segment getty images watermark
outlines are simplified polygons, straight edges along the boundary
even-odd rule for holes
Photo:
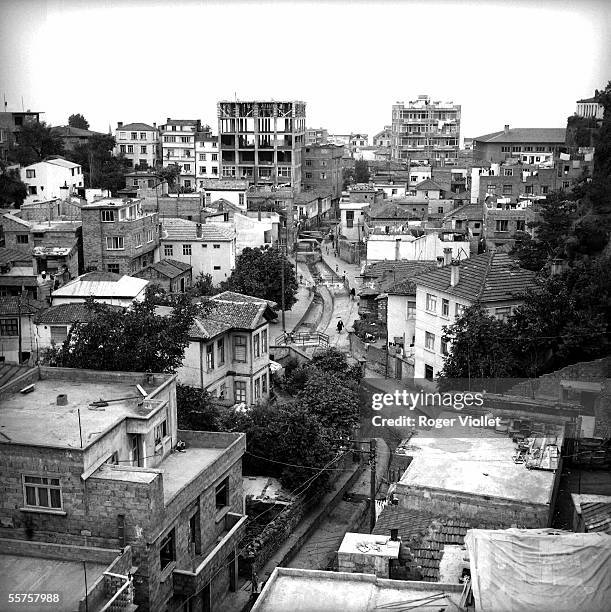
[[[441,392],[426,392],[422,390],[416,392],[398,389],[391,393],[373,393],[371,397],[371,409],[377,413],[371,417],[371,422],[374,427],[419,427],[436,429],[462,427],[469,428],[480,427],[484,428],[497,427],[501,425],[501,418],[489,415],[483,415],[479,416],[467,414],[452,416],[451,411],[461,411],[465,409],[481,409],[484,405],[484,392],[445,393]],[[430,416],[428,408],[439,414],[443,413],[444,416]],[[405,410],[422,412],[419,414],[404,414]]]

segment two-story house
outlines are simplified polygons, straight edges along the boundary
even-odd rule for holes
[[[75,193],[77,189],[84,187],[84,181],[82,169],[80,165],[64,159],[57,157],[32,164],[20,169],[21,179],[26,185],[29,192],[25,202],[33,202],[39,200],[48,200],[61,197],[66,193],[66,187],[68,193]]]
[[[208,303],[209,309],[204,315],[195,318],[190,334],[190,343],[186,350],[182,367],[178,371],[179,380],[185,384],[205,389],[213,395],[237,403],[253,404],[268,397],[270,390],[269,322],[278,317],[268,301],[258,298],[227,291],[211,298]]]
[[[44,304],[33,299],[23,296],[0,297],[0,362],[22,363],[37,355],[36,330],[34,323],[34,317],[39,310],[44,307]]]
[[[236,248],[236,234],[234,228],[227,224],[205,223],[199,223],[185,219],[167,217],[162,219],[160,257],[172,259],[188,264],[192,267],[194,278],[201,274],[210,274],[215,285],[227,279],[235,266]]]
[[[415,368],[415,378],[433,380],[443,368],[445,357],[452,348],[442,340],[444,326],[451,326],[467,307],[480,303],[490,314],[500,318],[508,317],[516,306],[521,303],[521,295],[534,285],[535,273],[521,268],[505,253],[491,251],[463,260],[445,261],[443,267],[416,277]]]
[[[217,609],[227,591],[237,587],[237,546],[244,532],[246,517],[242,515],[243,502],[241,458],[245,450],[245,434],[186,431],[177,428],[176,375],[97,371],[44,367],[32,369],[0,388],[0,416],[3,426],[0,442],[0,483],[4,494],[0,513],[0,548],[14,540],[47,543],[118,550],[131,545],[134,565],[116,579],[133,576],[134,602],[142,612]],[[120,599],[115,609],[128,610],[134,607],[120,607]]]
[[[119,122],[115,131],[115,135],[116,145],[114,149],[115,156],[122,155],[126,160],[129,167],[136,168],[154,168],[159,160],[159,132],[155,123],[152,126],[141,122],[131,123],[124,125],[123,122]]]

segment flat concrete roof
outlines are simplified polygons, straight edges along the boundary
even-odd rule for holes
[[[144,416],[137,406],[138,398],[111,403],[102,408],[92,408],[89,404],[100,399],[109,400],[115,398],[142,397],[135,384],[112,382],[73,381],[58,379],[45,379],[34,382],[34,391],[27,394],[15,393],[0,402],[0,442],[8,442],[66,448],[81,448],[78,408],[80,412],[82,447],[86,447],[103,433],[128,416]],[[59,394],[67,394],[68,404],[64,406],[57,405],[56,399]],[[146,391],[150,392],[157,387],[141,384]]]
[[[524,463],[514,463],[515,443],[505,434],[498,434],[489,429],[480,432],[475,428],[469,428],[471,437],[465,438],[430,437],[414,436],[409,440],[409,455],[414,457],[398,484],[402,485],[494,497],[537,504],[551,504],[555,475],[553,471],[526,468]]]
[[[163,473],[164,501],[166,505],[179,491],[193,480],[197,475],[208,467],[219,457],[226,452],[227,448],[207,448],[189,447],[183,452],[176,452],[171,454],[158,465],[155,468]]]
[[[0,554],[0,599],[3,611],[9,609],[35,611],[64,610],[77,610],[79,601],[85,594],[85,570],[81,561],[68,561],[35,557]],[[43,593],[48,594],[59,593],[60,603],[19,603],[8,604],[8,593]],[[90,562],[85,563],[88,589],[92,586],[107,568],[107,564]]]
[[[358,554],[397,559],[399,555],[400,541],[391,541],[389,536],[376,535],[372,534],[347,532],[344,537],[337,553],[350,554]]]
[[[418,600],[423,603],[422,599],[439,594],[440,598],[435,600],[435,608],[457,609],[463,585],[452,585],[437,583],[380,579],[371,574],[364,574],[284,568],[276,568],[271,576],[251,612],[339,612],[365,612],[385,607],[390,610],[402,608],[407,609]]]

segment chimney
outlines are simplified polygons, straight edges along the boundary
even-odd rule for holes
[[[400,249],[401,239],[399,238],[398,237],[395,241],[395,260],[398,261],[400,260]]]
[[[157,128],[156,122],[153,122],[153,127],[156,128]]]
[[[196,226],[196,234],[197,238],[201,238],[202,236],[202,225],[201,223],[197,223]]]
[[[504,127],[504,133],[506,134],[508,133],[510,128],[509,124],[505,124]]]
[[[122,128],[123,127],[123,123],[122,121],[117,123],[118,128]]]
[[[166,123],[170,123],[171,122],[171,118],[169,117],[168,116]]]
[[[460,262],[457,260],[452,260],[450,267],[451,276],[450,281],[450,286],[454,287],[459,283],[460,275]]]
[[[439,256],[435,259],[437,259],[437,268],[442,268],[444,265],[444,258],[443,256]]]
[[[566,267],[566,263],[564,259],[560,258],[554,258],[551,263],[551,276],[557,276],[561,274],[565,271]]]
[[[443,251],[444,255],[443,256],[443,261],[444,265],[450,265],[452,261],[452,249],[448,247],[445,247]]]
[[[390,530],[390,540],[394,542],[395,542],[399,540],[398,535],[398,530],[397,528],[393,528],[391,529]]]

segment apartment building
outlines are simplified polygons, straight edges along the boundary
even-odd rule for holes
[[[507,123],[503,130],[473,138],[473,154],[475,159],[499,163],[509,158],[515,157],[520,158],[524,154],[530,154],[536,157],[548,154],[553,158],[557,157],[560,148],[564,147],[566,138],[566,128],[511,128]]]
[[[539,218],[534,206],[526,203],[516,206],[490,203],[482,207],[484,211],[484,229],[483,236],[486,248],[491,249],[499,248],[504,246],[511,247],[515,242],[516,233],[527,233],[533,238],[536,230],[530,226]]]
[[[159,161],[159,130],[154,122],[152,126],[148,124],[139,122],[131,123],[124,125],[123,122],[118,122],[115,132],[116,145],[113,152],[115,156],[123,155],[127,162],[129,167],[134,168],[155,168]]]
[[[328,137],[328,130],[324,128],[306,128],[304,142],[305,145],[326,144]]]
[[[415,378],[433,381],[443,368],[445,356],[451,351],[451,347],[443,341],[443,327],[452,325],[466,308],[478,302],[491,314],[499,318],[509,317],[515,307],[521,303],[521,295],[534,285],[535,273],[521,268],[505,253],[491,251],[463,260],[458,260],[446,255],[443,267],[416,277],[415,369]]]
[[[178,371],[178,377],[181,382],[204,389],[214,396],[231,401],[235,404],[245,404],[250,405],[267,398],[270,391],[269,322],[276,319],[277,315],[266,300],[226,291],[211,298],[207,314],[196,317],[190,335],[190,343],[186,350],[183,364]]]
[[[183,219],[170,217],[162,219],[160,247],[160,257],[173,259],[191,265],[195,279],[200,274],[210,274],[215,285],[227,279],[235,266],[236,248],[236,234],[235,229],[227,224],[211,223],[200,223]]]
[[[442,164],[449,160],[455,160],[458,156],[460,140],[461,106],[452,102],[434,101],[427,95],[420,95],[416,100],[406,103],[398,102],[392,106],[391,145],[392,160],[409,160],[430,161],[431,163]]]
[[[196,181],[198,190],[202,190],[204,183],[206,179],[219,179],[219,161],[218,138],[206,130],[195,134],[196,177]]]
[[[131,274],[154,262],[154,254],[159,245],[158,216],[157,212],[145,212],[142,207],[143,199],[130,199],[104,198],[81,207],[83,234],[84,269],[89,270],[98,270],[121,274]]]
[[[302,180],[302,163],[301,154],[305,139],[305,127],[306,105],[300,101],[221,101],[217,104],[219,128],[220,168],[221,178],[236,178],[246,180],[252,185],[288,185],[296,192],[300,192]]]
[[[58,157],[29,165],[20,169],[21,180],[26,184],[28,192],[25,202],[29,203],[42,200],[49,200],[60,197],[64,198],[76,193],[76,189],[84,187],[83,171],[80,165]]]
[[[176,375],[97,371],[43,367],[31,369],[0,389],[0,412],[4,435],[0,441],[0,476],[5,502],[0,510],[0,544],[12,540],[91,547],[99,550],[133,548],[133,564],[120,575],[133,574],[133,602],[144,612],[217,609],[227,591],[237,589],[237,545],[244,532],[241,458],[245,450],[245,434],[185,431],[177,428]],[[179,453],[176,449],[179,440],[185,444]],[[31,385],[28,395],[19,391]]]
[[[343,170],[342,159],[344,152],[344,147],[335,145],[323,144],[316,144],[303,147],[302,156],[303,170],[302,174],[303,178],[302,182],[304,190],[322,190],[330,192],[334,201],[340,201],[343,185]]]
[[[164,167],[171,165],[180,165],[181,171],[178,181],[179,186],[187,190],[194,190],[196,186],[197,167],[196,148],[196,135],[204,133],[211,137],[211,129],[207,126],[203,126],[200,119],[172,119],[168,117],[166,123],[160,126],[160,143],[162,156],[161,161]]]

